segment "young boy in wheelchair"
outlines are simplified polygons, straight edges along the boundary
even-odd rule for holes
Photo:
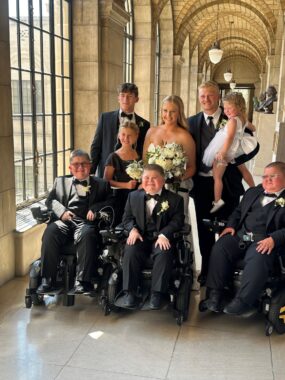
[[[210,259],[210,265],[206,283],[208,298],[203,302],[206,309],[215,312],[222,312],[233,315],[243,315],[251,312],[266,284],[276,261],[276,255],[285,248],[285,162],[273,162],[266,166],[262,178],[262,184],[249,189],[245,194],[240,204],[229,218],[226,227],[220,235],[219,239],[213,247]],[[224,288],[230,284],[238,260],[244,259],[244,267],[240,286],[237,293],[232,301],[224,307]]]
[[[53,290],[56,286],[57,267],[62,248],[71,241],[75,243],[77,260],[76,279],[74,293],[79,294],[94,290],[92,279],[94,277],[96,268],[96,262],[100,253],[98,248],[100,239],[97,220],[101,209],[113,203],[113,198],[108,182],[90,175],[91,162],[88,153],[79,149],[71,152],[69,168],[72,175],[56,178],[52,189],[48,196],[46,203],[48,209],[53,212],[54,220],[49,223],[43,235],[41,253],[41,267],[42,283],[38,289],[37,293],[47,293]]]
[[[164,186],[165,181],[163,169],[159,165],[153,164],[149,164],[144,167],[141,189],[135,191],[130,193],[126,205],[122,223],[124,228],[128,232],[128,236],[124,252],[123,263],[123,289],[125,293],[123,301],[124,307],[131,308],[136,306],[138,301],[137,295],[137,291],[140,285],[140,279],[141,271],[149,257],[152,259],[153,265],[151,283],[151,288],[150,309],[160,309],[164,295],[168,290],[169,280],[173,269],[174,249],[174,234],[181,231],[184,225],[184,213],[183,198],[176,194],[165,189]]]

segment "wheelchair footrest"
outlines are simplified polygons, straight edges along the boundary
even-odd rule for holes
[[[43,295],[55,296],[58,295],[62,294],[64,291],[64,289],[63,288],[59,288],[57,289],[52,289],[47,292],[38,292],[37,290],[36,294]]]

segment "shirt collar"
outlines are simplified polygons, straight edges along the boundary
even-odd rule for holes
[[[285,188],[281,189],[281,190],[277,192],[273,192],[275,193],[277,197],[279,197],[281,193],[285,190]],[[265,197],[267,192],[263,192],[265,193]]]
[[[219,106],[215,113],[211,114],[212,115],[207,114],[204,112],[203,111],[204,118],[206,122],[207,124],[208,122],[208,118],[209,116],[213,117],[213,122],[215,126],[216,126],[218,122],[222,112],[222,110]]]

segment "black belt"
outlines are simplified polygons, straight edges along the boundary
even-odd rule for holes
[[[263,234],[258,234],[250,232],[246,232],[242,235],[241,240],[244,242],[255,242],[263,239],[267,237]]]

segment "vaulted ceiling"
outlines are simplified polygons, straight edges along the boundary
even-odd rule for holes
[[[189,35],[190,47],[190,54],[198,47],[200,65],[208,62],[208,50],[218,37],[221,47],[224,51],[223,59],[227,59],[244,58],[248,60],[257,68],[259,72],[264,72],[266,64],[266,56],[275,54],[277,40],[276,35],[278,25],[283,25],[283,16],[285,8],[285,0],[211,0],[152,0],[152,4],[155,15],[158,21],[161,13],[166,6],[171,6],[174,29],[174,53],[178,55],[182,53],[185,40]]]

